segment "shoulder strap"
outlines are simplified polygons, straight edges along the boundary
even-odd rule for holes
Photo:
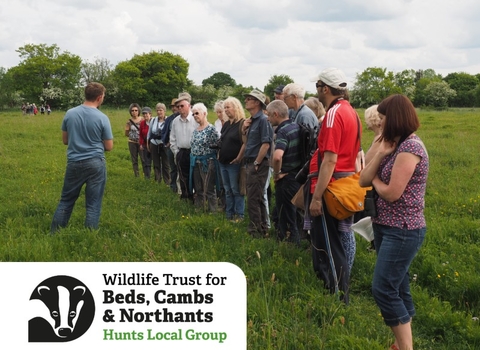
[[[133,125],[138,131],[139,129],[140,128],[136,125],[135,121],[134,123],[132,119],[129,119],[129,120],[132,126]]]
[[[412,138],[410,138],[409,141],[413,141],[419,144],[423,149],[428,159],[428,153],[424,144],[421,140]]]
[[[242,141],[242,143],[245,143],[246,141],[246,134],[245,136],[242,132],[243,126],[245,119],[242,118],[239,122],[239,136]]]

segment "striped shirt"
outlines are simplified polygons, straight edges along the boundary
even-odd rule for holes
[[[276,135],[275,146],[275,150],[279,149],[285,151],[282,158],[282,162],[281,173],[288,173],[294,171],[298,171],[302,165],[301,163],[299,150],[300,142],[299,125],[291,120],[287,120],[278,125],[275,131]]]

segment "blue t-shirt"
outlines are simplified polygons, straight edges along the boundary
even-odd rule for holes
[[[96,108],[90,107],[84,105],[80,105],[67,111],[62,123],[62,131],[68,132],[68,138],[67,157],[68,161],[77,161],[104,156],[104,140],[113,140],[113,135],[109,119],[106,115]]]

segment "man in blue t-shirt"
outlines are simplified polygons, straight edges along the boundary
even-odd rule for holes
[[[67,146],[67,164],[61,198],[51,224],[51,234],[55,233],[58,229],[67,225],[77,199],[84,184],[86,184],[85,194],[86,200],[86,212],[85,227],[92,229],[97,229],[101,212],[101,208],[106,181],[106,165],[104,151],[111,151],[113,147],[113,136],[109,118],[97,109],[103,102],[105,94],[105,88],[102,84],[91,82],[85,88],[85,99],[84,103],[67,111],[62,123],[62,136],[63,142]]]

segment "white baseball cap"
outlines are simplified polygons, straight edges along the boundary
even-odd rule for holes
[[[313,82],[321,81],[327,85],[335,89],[340,90],[347,90],[347,80],[345,74],[340,70],[336,68],[327,68],[311,79],[312,83]]]

